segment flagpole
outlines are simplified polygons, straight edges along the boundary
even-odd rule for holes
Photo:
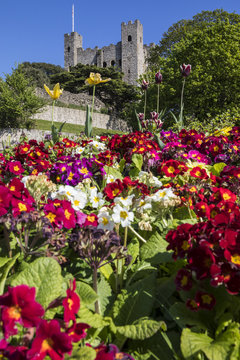
[[[74,4],[72,4],[72,32],[74,32]]]

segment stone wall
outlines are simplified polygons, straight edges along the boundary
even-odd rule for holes
[[[54,110],[53,119],[54,122],[65,122],[69,124],[85,125],[86,115],[86,111],[75,109],[60,107],[55,106]],[[117,118],[114,114],[112,116],[104,114],[94,112],[93,115],[93,127],[116,130],[124,131],[128,131],[128,129],[125,121]],[[50,121],[52,120],[52,107],[47,105],[42,111],[32,117],[35,119],[40,119]]]

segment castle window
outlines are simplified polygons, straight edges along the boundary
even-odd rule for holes
[[[130,68],[128,71],[128,74],[130,74]]]
[[[104,68],[107,67],[107,63],[105,62],[103,62],[103,66]]]
[[[68,54],[70,52],[70,48],[69,45],[67,51],[68,49]]]
[[[142,42],[142,37],[140,37],[140,42]]]
[[[115,61],[113,59],[111,62],[111,66],[115,66]]]
[[[132,40],[132,36],[130,34],[128,37],[128,41],[131,42]]]

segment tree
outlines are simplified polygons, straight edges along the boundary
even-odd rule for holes
[[[29,78],[31,78],[34,84],[35,85],[42,88],[45,83],[48,86],[52,85],[51,84],[51,76],[59,73],[64,71],[64,69],[60,66],[46,63],[36,62],[31,63],[29,62],[23,62],[20,66],[22,72]]]
[[[187,36],[188,33],[197,30],[202,30],[215,24],[221,22],[225,23],[227,22],[231,25],[235,25],[240,23],[240,15],[235,13],[229,13],[221,9],[217,9],[213,11],[203,11],[195,15],[192,19],[188,20],[181,20],[171,26],[168,31],[164,33],[158,45],[150,50],[150,55],[148,61],[150,67],[158,66],[159,57],[166,57],[170,55],[172,47]]]
[[[184,97],[184,114],[188,116],[193,116],[202,121],[206,120],[207,116],[213,117],[225,111],[234,107],[239,103],[240,95],[239,89],[240,77],[240,51],[239,53],[240,41],[239,35],[240,29],[240,22],[236,22],[232,24],[228,20],[224,21],[218,21],[211,23],[211,26],[199,26],[190,32],[186,33],[184,37],[174,44],[166,57],[161,56],[158,60],[158,68],[160,68],[163,75],[163,82],[161,85],[161,102],[162,108],[166,108],[176,113],[180,112],[180,98],[182,82],[179,67],[180,63],[192,64],[192,71],[186,82]],[[155,104],[156,88],[152,87],[149,92],[148,96],[150,109]],[[154,73],[154,66],[149,74],[153,77]]]
[[[35,94],[35,87],[31,85],[31,80],[26,77],[22,72],[20,68],[13,70],[12,74],[7,74],[5,81],[2,79],[0,79],[0,127],[3,128],[30,128],[34,121],[30,118],[42,108],[45,103],[43,100],[38,98]]]

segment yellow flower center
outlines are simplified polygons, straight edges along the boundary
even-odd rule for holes
[[[103,217],[102,220],[103,225],[106,226],[109,222],[107,218],[105,217]]]
[[[71,311],[74,303],[72,299],[68,298],[67,302],[68,302],[69,308]]]
[[[205,294],[206,295],[202,295],[201,297],[204,304],[211,304],[212,299],[209,295]]]
[[[186,285],[187,285],[188,281],[188,277],[186,275],[182,277],[184,278],[181,279],[181,285],[182,287]]]
[[[231,256],[231,262],[237,265],[240,265],[240,255],[239,254],[235,254]]]
[[[115,197],[120,191],[119,189],[114,189],[112,192],[112,193]]]
[[[66,220],[69,220],[71,216],[71,214],[66,208],[64,212],[66,218],[68,219]]]
[[[49,220],[52,224],[55,220],[56,216],[57,215],[52,213],[52,212],[49,212],[47,216],[46,216]]]
[[[20,211],[20,212],[25,211],[27,211],[27,206],[24,204],[20,203],[19,202],[18,207]]]
[[[51,349],[52,349],[52,345],[54,344],[53,340],[50,338],[46,338],[48,339],[43,340],[40,351],[40,353],[42,352],[46,352]]]
[[[184,241],[181,247],[185,252],[190,246],[190,244],[186,241]]]
[[[88,174],[89,172],[87,168],[84,167],[79,170],[81,174]]]
[[[88,221],[93,223],[95,221],[95,217],[93,216],[87,216],[87,219]]]
[[[9,307],[9,309],[7,309],[8,316],[12,319],[17,320],[19,320],[21,316],[21,308],[17,305],[15,306]]]
[[[72,180],[74,175],[71,171],[68,177],[68,180]]]
[[[226,201],[231,199],[231,196],[230,196],[226,193],[223,194],[223,199]]]
[[[128,213],[125,211],[121,211],[120,213],[120,217],[124,219],[126,219],[128,217]]]
[[[14,166],[14,171],[19,171],[20,169],[18,165]]]
[[[170,173],[174,173],[175,169],[174,167],[170,166],[168,169],[169,174]]]

